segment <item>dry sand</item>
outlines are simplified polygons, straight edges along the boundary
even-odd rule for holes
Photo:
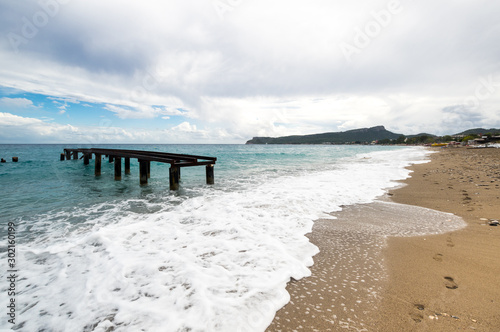
[[[381,202],[344,209],[333,224],[330,220],[320,220],[315,223],[312,233],[308,235],[311,241],[320,248],[320,253],[314,257],[311,277],[289,283],[288,288],[292,301],[278,312],[268,331],[452,331],[460,330],[500,331],[500,228],[487,225],[491,219],[500,219],[500,148],[482,149],[448,148],[432,155],[430,163],[411,166],[413,176],[404,182],[409,185],[389,193],[393,202],[424,207],[457,215],[466,221],[467,227],[439,235],[416,236],[420,230],[405,227],[413,223],[412,218],[420,218],[423,233],[433,228],[425,222],[432,221],[442,231],[451,228],[456,229],[456,221],[447,215],[437,215],[412,207],[396,210],[395,206]],[[376,235],[390,217],[396,228],[382,229],[381,234],[405,235],[414,237],[384,237]]]
[[[390,282],[384,296],[379,312],[380,317],[375,330],[384,331],[454,331],[459,330],[500,331],[500,226],[494,227],[487,225],[490,219],[500,220],[500,149],[494,148],[483,149],[449,148],[432,155],[432,163],[412,166],[414,173],[406,182],[408,186],[395,191],[392,198],[395,202],[418,205],[437,210],[451,212],[462,217],[469,224],[465,229],[442,235],[412,238],[390,238],[385,255],[389,273]]]

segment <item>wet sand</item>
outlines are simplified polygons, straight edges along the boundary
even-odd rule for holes
[[[335,215],[336,220],[320,220],[315,223],[312,233],[307,236],[320,248],[320,253],[314,257],[311,277],[289,283],[287,288],[292,300],[278,312],[268,331],[453,331],[460,329],[484,331],[500,331],[500,284],[500,227],[487,226],[489,219],[500,219],[500,149],[481,149],[449,148],[432,155],[431,163],[412,166],[412,177],[404,182],[409,185],[389,193],[392,201],[403,205],[380,202],[347,208]],[[459,230],[461,222],[449,214],[431,214],[434,212],[407,205],[418,206],[455,214],[463,218],[468,226]],[[449,231],[445,234],[418,236],[434,230]]]
[[[389,272],[389,284],[384,294],[375,331],[500,331],[500,226],[489,226],[490,220],[500,220],[500,148],[478,149],[448,148],[432,155],[432,163],[412,166],[414,173],[406,182],[408,186],[394,191],[392,198],[395,202],[418,205],[441,211],[451,212],[462,217],[469,224],[466,228],[443,235],[409,238],[390,238],[384,254]]]

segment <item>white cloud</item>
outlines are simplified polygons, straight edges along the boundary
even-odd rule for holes
[[[5,143],[10,142],[16,142],[16,140],[23,140],[22,142],[27,139],[31,142],[42,143],[59,136],[59,140],[70,132],[74,132],[75,128],[69,125],[62,125],[48,122],[33,118],[23,117],[7,113],[0,112],[0,141]]]
[[[174,130],[184,132],[197,132],[197,130],[196,125],[192,125],[188,122],[182,122],[182,123],[178,125],[173,127],[172,130]]]
[[[122,119],[151,119],[156,117],[162,114],[162,110],[158,108],[148,106],[144,106],[133,109],[126,108],[114,105],[106,105],[104,108],[114,113],[118,117]]]
[[[24,98],[14,98],[2,97],[4,98],[0,98],[0,108],[3,109],[8,109],[12,110],[17,109],[23,109],[36,108],[36,107],[31,100]]]
[[[80,102],[78,99],[70,97],[48,97],[49,100],[53,100],[53,103],[58,104],[66,104],[70,103],[75,104],[79,104]]]
[[[189,116],[189,112],[183,112],[171,107],[156,107],[145,105],[139,105],[135,107],[126,107],[108,104],[104,108],[109,111],[113,113],[121,119],[151,119],[159,117],[163,119],[168,119],[172,116]]]
[[[196,126],[185,122],[177,126],[170,129],[156,129],[152,130],[140,129],[127,130],[117,127],[112,126],[112,122],[106,121],[95,127],[85,126],[80,127],[69,125],[63,125],[52,122],[50,119],[43,120],[15,115],[10,113],[0,112],[0,143],[71,143],[88,144],[121,143],[213,143],[228,139],[224,130],[219,129],[212,132],[197,129]],[[238,143],[230,138],[229,143]]]
[[[182,111],[173,107],[165,107],[162,112],[162,114],[172,116],[186,116],[189,114],[185,111]]]
[[[500,99],[499,86],[489,90],[488,98],[476,98],[480,77],[491,77],[500,82],[500,25],[492,13],[500,11],[500,3],[485,0],[471,1],[400,1],[401,9],[382,24],[374,14],[388,10],[389,0],[377,0],[349,2],[311,0],[306,3],[301,1],[229,1],[230,7],[221,17],[210,1],[169,2],[156,0],[146,3],[90,0],[83,2],[69,1],[38,34],[19,46],[19,53],[15,54],[7,38],[0,41],[0,79],[7,88],[52,95],[60,103],[102,103],[120,119],[167,119],[176,116],[193,119],[206,130],[201,134],[216,137],[221,133],[242,141],[257,135],[276,136],[342,130],[381,124],[392,130],[410,134],[426,131],[438,134],[463,130],[470,126],[500,126],[498,103]],[[30,17],[40,8],[36,1],[0,5],[0,31],[21,33],[22,17]],[[365,43],[348,63],[339,45],[343,43],[356,44],[364,39]],[[472,114],[468,107],[450,109],[471,97],[480,101]],[[366,29],[377,25],[380,30],[368,34]]]
[[[37,125],[43,123],[43,121],[38,119],[28,118],[23,117],[15,115],[8,113],[0,112],[0,124],[3,126],[18,126],[33,125]]]

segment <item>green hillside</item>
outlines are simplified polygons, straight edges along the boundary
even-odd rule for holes
[[[373,141],[386,139],[390,140],[394,140],[400,137],[401,135],[386,130],[384,126],[376,126],[376,127],[351,130],[343,132],[335,132],[307,135],[301,135],[278,137],[275,138],[271,137],[255,137],[245,143],[247,144],[335,144],[358,143],[369,143]]]
[[[476,128],[474,129],[470,129],[455,135],[477,135],[490,133],[493,134],[498,134],[500,133],[500,129],[491,128],[489,129],[480,128]]]

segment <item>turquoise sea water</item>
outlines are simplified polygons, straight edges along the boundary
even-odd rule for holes
[[[139,187],[139,169],[137,160],[131,159],[131,175],[123,176],[122,181],[113,181],[114,165],[103,160],[101,177],[95,178],[93,160],[90,165],[84,166],[82,160],[59,161],[59,156],[65,148],[88,147],[80,145],[0,145],[0,156],[9,162],[0,165],[0,183],[2,190],[0,203],[3,208],[2,218],[9,220],[20,218],[27,218],[59,209],[71,209],[75,206],[85,206],[119,199],[142,198],[151,200],[162,198],[167,200],[172,196],[196,196],[200,187],[204,187],[205,171],[203,167],[182,168],[182,188],[178,194],[169,192],[168,164],[152,163],[152,176],[147,187]],[[216,176],[215,190],[233,190],[260,181],[268,177],[281,176],[325,169],[336,163],[339,158],[351,157],[359,153],[388,150],[388,147],[301,146],[225,145],[103,145],[94,147],[141,150],[213,156],[218,158],[215,168]],[[11,162],[12,155],[20,158],[18,163]]]
[[[276,311],[290,300],[284,288],[291,277],[298,279],[308,276],[317,249],[304,235],[311,231],[314,220],[353,204],[370,202],[410,174],[405,166],[426,160],[427,152],[420,148],[372,146],[213,145],[101,145],[102,148],[131,149],[211,156],[217,157],[214,185],[205,185],[205,167],[182,168],[181,190],[169,191],[168,164],[152,163],[148,186],[140,186],[138,162],[131,159],[131,175],[123,175],[122,181],[114,181],[114,165],[103,160],[101,177],[94,177],[94,161],[85,167],[82,160],[59,161],[63,148],[90,147],[81,145],[0,145],[0,157],[8,161],[0,165],[1,246],[0,260],[7,263],[8,223],[15,224],[17,278],[14,297],[9,295],[7,282],[1,284],[0,302],[4,305],[14,298],[16,305],[15,325],[4,314],[0,319],[0,327],[31,331],[156,331],[262,331],[271,321]],[[2,269],[1,278],[5,280],[9,269]],[[11,161],[13,156],[20,158],[18,164]]]

